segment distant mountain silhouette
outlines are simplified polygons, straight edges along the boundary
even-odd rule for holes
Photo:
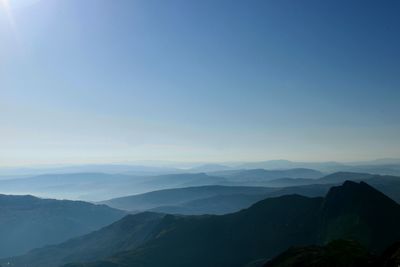
[[[262,169],[277,170],[282,169],[305,168],[313,169],[327,173],[332,173],[341,171],[352,172],[370,173],[375,174],[400,176],[400,159],[379,159],[377,160],[346,163],[332,162],[297,162],[285,160],[274,160],[258,162],[254,162],[244,163],[237,166],[238,169]]]
[[[289,195],[262,200],[249,208],[236,213],[220,216],[211,215],[195,216],[183,216],[165,215],[148,234],[151,238],[135,249],[127,250],[123,249],[112,256],[98,257],[99,261],[88,264],[70,264],[67,266],[141,266],[154,267],[158,266],[229,267],[244,266],[249,263],[272,258],[291,246],[302,246],[311,244],[320,245],[325,244],[337,239],[353,239],[372,251],[380,252],[388,245],[400,239],[400,205],[365,183],[346,182],[341,186],[332,188],[325,198],[312,198],[295,195]],[[7,259],[14,267],[23,266],[29,262],[31,267],[44,266],[38,263],[46,260],[47,247],[32,252],[25,256]],[[76,256],[70,254],[68,247],[64,243],[53,248],[57,250],[66,250],[63,255],[68,253],[69,257],[58,258],[57,264],[61,261],[66,262],[71,258]],[[80,253],[86,253],[83,249]]]
[[[121,174],[87,173],[61,174],[52,174],[4,180],[0,180],[0,192],[7,194],[31,194],[42,197],[51,198],[76,199],[90,201],[101,201],[118,197],[144,193],[157,190],[212,185],[237,186],[289,187],[316,184],[328,184],[333,185],[342,183],[346,180],[366,181],[400,202],[400,180],[392,176],[380,176],[362,173],[339,172],[325,176],[320,172],[309,169],[295,169],[270,171],[261,169],[254,170],[233,170],[208,173],[189,173],[149,176],[140,176]]]
[[[271,188],[257,187],[226,186],[225,186],[215,185],[217,186],[208,186],[192,187],[169,189],[162,190],[136,195],[112,199],[107,201],[99,202],[115,208],[133,211],[147,210],[157,208],[163,206],[177,206],[184,205],[192,201],[201,201],[212,197],[221,196],[242,194],[245,195],[260,195],[265,196],[266,194],[275,190]]]
[[[139,183],[134,186],[138,186],[142,188],[151,188],[154,190],[174,188],[199,186],[224,184],[226,181],[226,179],[222,177],[213,176],[202,173],[186,173],[182,174],[171,174],[167,175],[153,176],[149,177],[140,183]]]
[[[334,172],[344,168],[346,165],[341,163],[335,162],[297,162],[286,160],[268,160],[270,161],[251,162],[240,164],[237,168],[251,169],[255,169],[259,168],[261,169],[278,170],[287,169],[300,168],[304,168],[313,169],[325,172]]]
[[[16,255],[25,253],[34,248],[50,244],[55,244],[80,235],[85,234],[105,226],[121,218],[125,213],[121,211],[110,208],[104,205],[95,205],[84,202],[76,201],[64,201],[45,199],[41,199],[31,196],[18,196],[0,195],[0,256],[3,257]]]
[[[173,206],[161,206],[151,209],[151,211],[158,212],[173,214],[197,215],[208,214],[214,214],[219,215],[231,213],[247,208],[253,204],[261,200],[266,198],[269,194],[246,194],[235,194],[227,195],[223,194],[201,199],[194,200],[186,202],[182,204]]]
[[[370,178],[374,176],[374,175],[366,173],[343,172],[342,172],[338,172],[331,174],[318,179],[318,183],[322,183],[333,184],[342,183],[347,180],[352,181],[356,181],[365,180]]]
[[[264,184],[266,185],[264,186],[273,187],[280,187],[297,186],[314,184],[318,183],[318,181],[319,179],[299,178],[279,178],[277,179],[270,180]]]
[[[163,189],[181,187],[209,185],[222,184],[226,183],[226,179],[221,177],[215,177],[202,173],[196,174],[192,173],[148,176],[140,176],[121,174],[87,173],[74,173],[72,174],[49,174],[17,179],[0,180],[0,192],[8,194],[31,194],[43,197],[57,198],[76,199],[91,201],[100,201],[109,198],[119,197],[125,195],[136,194]]]
[[[256,182],[264,182],[275,179],[282,178],[301,178],[316,179],[322,177],[323,173],[312,169],[298,168],[297,169],[275,170],[256,169],[240,170],[223,171],[210,173],[212,175],[226,178],[230,182],[243,183]]]
[[[273,186],[277,187],[296,186],[303,185],[318,184],[330,184],[334,185],[336,184],[340,184],[347,180],[352,181],[360,181],[369,179],[373,177],[377,177],[379,176],[366,173],[344,172],[337,172],[324,176],[317,178],[319,179],[301,178],[279,178],[267,181],[264,186]]]
[[[68,174],[48,174],[18,179],[0,180],[0,192],[10,194],[32,194],[43,197],[58,198],[74,199],[95,200],[99,197],[115,196],[119,192],[122,194],[127,193],[126,188],[132,188],[132,185],[139,183],[146,179],[146,177],[137,177],[130,175],[95,173],[70,173]],[[130,193],[133,189],[129,189]]]
[[[113,199],[107,201],[99,202],[109,206],[130,211],[142,211],[146,210],[177,214],[195,215],[196,214],[223,214],[235,212],[248,207],[256,202],[269,197],[273,197],[291,194],[296,194],[313,197],[325,195],[331,186],[340,184],[347,180],[359,181],[364,180],[400,203],[400,177],[388,176],[381,176],[359,173],[340,172],[317,179],[288,178],[284,178],[268,181],[281,185],[281,183],[289,185],[285,187],[257,187],[235,186],[211,186],[189,187],[173,189],[160,190],[147,193]],[[291,186],[294,182],[295,186]]]
[[[301,185],[334,185],[338,185],[342,183],[347,180],[354,181],[364,181],[378,189],[399,203],[400,203],[400,177],[396,176],[378,175],[374,175],[365,173],[343,172],[338,172],[316,179],[310,179],[284,178],[272,180],[266,183],[265,186],[284,187],[299,187],[299,189]]]
[[[203,172],[205,173],[212,172],[230,170],[234,168],[227,166],[219,164],[205,164],[191,168],[187,171],[199,173]]]
[[[23,175],[28,176],[33,176],[49,174],[65,174],[88,173],[120,174],[143,175],[156,175],[167,174],[180,173],[183,171],[177,168],[167,167],[147,166],[143,165],[121,164],[87,164],[85,165],[55,166],[41,167],[32,168],[10,167],[0,167],[0,176],[19,176]]]

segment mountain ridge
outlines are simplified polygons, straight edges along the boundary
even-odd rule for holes
[[[369,249],[379,251],[387,246],[389,242],[400,238],[400,230],[397,226],[400,222],[400,206],[377,190],[364,183],[346,182],[341,186],[332,188],[325,197],[310,198],[294,194],[262,200],[248,208],[238,212],[220,216],[214,215],[190,216],[164,215],[152,232],[152,238],[135,249],[117,252],[112,257],[99,258],[100,262],[71,264],[67,266],[143,266],[150,267],[163,266],[170,267],[181,266],[238,267],[257,260],[274,257],[292,245],[324,244],[338,238],[345,238],[354,237]],[[372,212],[379,210],[386,220],[378,221],[372,218],[367,209],[362,207],[360,203],[373,206]],[[357,231],[358,224],[354,224],[353,215],[366,225],[370,231]],[[28,258],[7,259],[10,263],[21,262],[14,267],[23,266],[24,261]],[[29,259],[29,263],[33,263],[32,258],[41,260],[37,250]],[[361,197],[359,203],[352,204],[355,197]],[[333,232],[331,225],[337,226]]]

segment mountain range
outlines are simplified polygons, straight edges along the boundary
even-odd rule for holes
[[[148,175],[144,176],[139,176],[124,174],[86,173],[72,173],[68,174],[46,174],[37,176],[12,179],[0,180],[0,192],[6,194],[30,194],[42,197],[64,199],[73,199],[89,201],[98,201],[124,195],[142,193],[161,189],[181,187],[196,186],[216,184],[222,184],[226,182],[226,179],[221,177],[215,177],[202,173],[173,174],[152,176]]]
[[[298,195],[288,195],[262,200],[248,208],[235,213],[220,216],[214,215],[191,216],[173,215],[164,215],[156,213],[142,213],[128,216],[117,222],[96,232],[56,245],[34,250],[22,256],[1,260],[11,266],[44,266],[51,267],[66,264],[70,267],[81,266],[103,267],[108,266],[144,266],[148,267],[163,266],[220,266],[247,266],[265,262],[292,246],[323,245],[337,239],[350,239],[356,241],[373,253],[380,253],[389,245],[400,239],[400,206],[394,201],[364,182],[347,182],[342,185],[331,188],[325,197],[306,197]]]
[[[21,195],[29,194],[45,198],[70,199],[99,202],[108,199],[166,189],[212,185],[239,186],[287,187],[317,184],[335,184],[345,181],[344,177],[348,176],[347,180],[359,179],[363,174],[363,180],[374,175],[366,173],[343,172],[327,174],[317,170],[305,168],[299,168],[280,170],[252,169],[237,169],[219,170],[224,166],[216,165],[207,165],[185,170],[179,170],[186,172],[178,173],[157,175],[148,173],[144,175],[133,174],[129,172],[117,173],[86,172],[78,173],[54,173],[31,176],[20,176],[7,179],[0,179],[0,193],[6,194]],[[100,165],[98,169],[103,171],[110,170],[126,170],[129,166]],[[83,166],[76,170],[94,170],[96,166]],[[198,173],[201,168],[213,171]],[[117,169],[108,170],[113,167]]]
[[[342,183],[347,180],[358,181],[365,181],[372,185],[400,203],[400,177],[372,175],[371,174],[339,172],[316,179],[290,178],[284,178],[268,181],[264,184],[270,185],[270,182],[277,183],[282,179],[286,187],[277,187],[221,186],[222,185],[179,188],[160,190],[147,193],[134,195],[112,199],[100,202],[114,208],[126,210],[131,212],[146,211],[153,211],[176,214],[184,214],[188,215],[199,214],[223,214],[235,212],[248,207],[256,202],[266,198],[291,194],[298,194],[311,197],[320,196],[324,196],[332,185],[337,185]],[[302,181],[299,184],[297,180]]]

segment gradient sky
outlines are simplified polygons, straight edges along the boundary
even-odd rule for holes
[[[400,1],[303,0],[253,0],[247,1],[217,0],[0,0],[0,124],[0,165],[59,163],[116,162],[140,160],[207,161],[263,160],[284,158],[294,160],[358,160],[400,156]]]

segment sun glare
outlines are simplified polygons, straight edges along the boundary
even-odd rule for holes
[[[12,14],[10,2],[9,0],[0,0],[0,1],[2,8],[5,12],[7,16],[8,20],[10,24],[13,28],[15,31],[15,23],[14,18]]]
[[[12,10],[12,8],[10,0],[0,0],[0,8],[3,9],[3,10],[6,15],[8,22],[16,40],[19,42],[19,35],[17,30],[17,26],[15,20]]]

